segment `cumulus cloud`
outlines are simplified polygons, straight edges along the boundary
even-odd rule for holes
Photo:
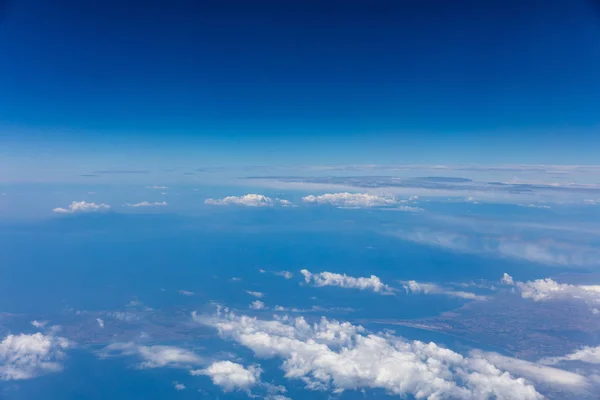
[[[308,389],[342,391],[346,390],[381,389],[393,395],[435,399],[449,398],[456,399],[481,399],[485,398],[539,400],[544,399],[530,381],[512,374],[489,361],[480,353],[467,357],[432,343],[409,341],[386,333],[370,333],[360,326],[321,318],[320,322],[311,325],[303,318],[282,317],[274,320],[261,320],[243,315],[239,316],[225,309],[212,316],[195,316],[196,321],[217,329],[221,337],[232,340],[252,350],[256,356],[264,358],[281,358],[286,378],[302,380]]]
[[[220,199],[211,199],[213,198],[206,199],[204,203],[210,205],[233,205],[254,207],[258,207],[273,206],[274,202],[272,198],[259,194],[248,194],[241,196],[228,196],[224,198]]]
[[[394,197],[381,196],[364,193],[354,193],[342,192],[340,193],[327,193],[319,196],[311,195],[303,197],[302,200],[307,203],[320,204],[327,204],[339,207],[355,207],[359,208],[368,207],[378,207],[393,206],[399,203]]]
[[[133,204],[129,203],[125,204],[129,207],[137,207],[135,208],[142,207],[161,207],[168,206],[168,203],[163,201],[164,202],[150,202],[145,201]]]
[[[173,383],[175,390],[180,391],[182,391],[186,389],[186,386],[183,384],[179,382],[175,381]]]
[[[74,201],[66,208],[54,208],[52,212],[61,213],[69,213],[90,212],[105,211],[111,208],[109,205],[103,203],[99,204],[94,203],[90,203],[83,201],[77,202],[79,201]]]
[[[377,276],[373,275],[369,277],[352,277],[345,274],[339,274],[325,271],[317,274],[313,274],[307,270],[304,269],[299,272],[304,276],[306,283],[311,283],[316,286],[320,287],[327,286],[336,286],[346,288],[364,290],[370,290],[377,293],[384,294],[389,294],[393,293],[393,289],[381,281]]]
[[[257,300],[251,303],[249,307],[252,309],[257,310],[262,310],[266,308],[265,303],[261,301]]]
[[[252,296],[258,298],[262,298],[264,297],[264,293],[256,291],[250,291],[248,290],[245,292]]]
[[[421,294],[430,294],[443,295],[460,298],[474,300],[487,300],[487,297],[470,292],[452,290],[433,283],[427,283],[419,282],[412,280],[402,282],[404,290],[408,293]]]
[[[100,318],[97,318],[96,321],[98,324],[100,328],[104,328],[105,324],[104,325],[104,320]]]
[[[502,283],[515,286],[523,298],[535,301],[562,300],[570,300],[583,301],[591,307],[600,307],[600,285],[576,285],[559,283],[550,278],[540,279],[524,282],[516,281],[509,275],[504,273]],[[597,308],[592,308],[592,311],[597,312]]]
[[[101,358],[106,358],[118,356],[133,356],[142,360],[138,365],[139,369],[168,367],[173,367],[186,368],[202,363],[202,358],[189,350],[173,346],[155,345],[149,346],[141,345],[131,342],[117,342],[107,346],[98,353]]]
[[[542,360],[539,362],[546,364],[556,364],[560,362],[567,361],[578,361],[591,364],[600,364],[600,346],[595,347],[586,347],[582,348],[564,356],[548,358]]]
[[[31,325],[35,327],[36,328],[40,329],[45,327],[48,323],[48,321],[42,320],[43,321],[34,320],[32,322],[31,320]]]
[[[215,385],[220,386],[225,392],[238,391],[247,391],[254,386],[260,383],[260,377],[261,371],[260,367],[254,365],[246,367],[240,364],[229,361],[219,361],[213,363],[205,369],[191,371],[191,375],[205,375],[209,377]]]
[[[39,333],[31,334],[8,335],[0,343],[0,380],[21,380],[33,378],[46,373],[57,372],[63,369],[60,361],[65,355],[64,351],[70,347],[69,341],[61,337]]]

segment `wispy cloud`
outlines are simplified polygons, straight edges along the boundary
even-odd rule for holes
[[[153,345],[149,346],[137,344],[133,342],[117,342],[107,346],[98,353],[100,358],[106,358],[120,356],[133,356],[142,360],[137,367],[142,369],[151,368],[170,367],[181,368],[188,368],[192,366],[201,364],[203,361],[201,357],[189,350],[173,346]]]
[[[270,207],[274,205],[274,201],[269,197],[259,194],[248,194],[241,196],[228,196],[224,198],[220,199],[211,199],[213,198],[206,199],[204,203],[208,205],[232,205],[254,207]]]
[[[144,202],[134,203],[136,204],[127,203],[125,204],[129,207],[136,207],[134,208],[143,207],[161,207],[168,206],[168,203],[164,201],[162,202],[152,202],[142,201]]]
[[[472,300],[487,300],[487,297],[470,292],[460,291],[445,288],[435,283],[426,283],[410,280],[408,281],[401,281],[404,289],[407,293],[420,294],[424,294],[445,295],[450,297],[454,297]]]

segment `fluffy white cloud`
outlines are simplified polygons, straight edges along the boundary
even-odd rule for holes
[[[100,318],[97,318],[96,321],[98,324],[100,328],[104,328],[105,324],[104,325],[104,320]]]
[[[257,366],[250,366],[246,368],[242,365],[229,361],[220,361],[212,363],[208,368],[190,371],[192,375],[204,375],[209,376],[214,384],[221,387],[224,391],[228,392],[238,390],[248,390],[260,382],[261,369]]]
[[[78,202],[74,201],[66,208],[54,208],[52,212],[61,213],[71,213],[86,212],[103,211],[110,209],[109,205],[103,203],[99,204],[94,203],[90,203],[83,201]]]
[[[295,207],[295,206],[291,201],[284,199],[276,199],[282,207]]]
[[[100,358],[105,358],[119,356],[135,356],[142,360],[138,367],[143,369],[148,368],[171,367],[183,367],[185,368],[202,363],[202,359],[192,351],[177,347],[171,346],[155,345],[149,346],[136,344],[132,342],[127,342],[123,343],[120,342],[107,345],[99,354]]]
[[[410,395],[420,399],[475,399],[494,398],[501,399],[540,400],[544,397],[525,379],[516,377],[495,365],[479,354],[466,357],[432,343],[410,341],[388,334],[369,333],[364,328],[345,322],[331,321],[324,318],[311,326],[303,317],[293,319],[286,317],[268,321],[234,314],[226,310],[219,310],[215,316],[195,317],[198,322],[216,328],[221,336],[235,341],[252,350],[260,358],[283,358],[282,368],[287,378],[302,380],[309,389],[318,390],[332,389],[337,392],[369,388],[382,389],[392,394],[403,396]]]
[[[265,303],[261,301],[257,300],[251,303],[249,307],[252,309],[257,310],[262,310],[266,308]]]
[[[43,321],[34,320],[32,322],[31,320],[31,325],[35,327],[36,328],[40,329],[45,327],[48,323],[48,321],[42,320]]]
[[[373,275],[369,277],[352,277],[345,274],[340,274],[329,272],[323,272],[316,274],[311,274],[308,270],[304,269],[300,271],[304,277],[306,282],[320,287],[325,286],[339,286],[337,287],[365,290],[371,290],[377,293],[385,294],[389,294],[393,293],[393,289],[381,281],[377,276]]]
[[[353,193],[343,192],[341,193],[328,193],[317,196],[311,195],[303,197],[302,200],[307,203],[322,204],[328,204],[339,207],[372,207],[393,206],[399,203],[394,197],[372,195],[365,193]]]
[[[257,194],[247,194],[242,196],[228,196],[222,199],[211,199],[213,198],[206,199],[204,203],[210,205],[236,205],[254,207],[258,207],[273,206],[274,204],[273,200],[269,197],[263,195]]]
[[[175,390],[180,391],[182,391],[186,389],[186,386],[183,384],[179,382],[173,382],[173,383]]]
[[[403,281],[403,287],[407,293],[424,294],[431,294],[446,295],[452,297],[475,300],[487,300],[487,297],[470,292],[451,290],[438,285],[433,283],[427,283],[417,282],[413,280]]]
[[[600,364],[600,346],[596,347],[585,347],[574,352],[564,356],[548,358],[541,360],[542,363],[549,364],[555,364],[564,361],[579,361],[591,364]]]
[[[0,380],[20,380],[33,378],[44,373],[57,372],[63,369],[60,360],[65,356],[64,352],[70,345],[68,340],[64,338],[40,333],[30,334],[8,335],[0,343]]]
[[[262,298],[264,297],[264,293],[256,291],[248,291],[248,290],[245,292],[252,296],[258,298]]]
[[[142,202],[133,204],[129,203],[125,204],[128,206],[131,207],[137,207],[135,208],[142,207],[163,207],[168,205],[168,203],[164,201],[162,202],[150,202],[144,201]]]
[[[536,301],[561,300],[572,300],[583,301],[591,307],[595,307],[600,307],[600,285],[576,285],[559,283],[549,278],[524,282],[514,281],[512,277],[505,273],[501,281],[502,283],[515,286],[523,298],[530,299]],[[597,309],[592,308],[592,312]]]

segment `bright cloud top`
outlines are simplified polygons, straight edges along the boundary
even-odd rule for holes
[[[21,380],[33,378],[46,373],[57,372],[63,369],[60,360],[65,357],[64,350],[69,349],[69,343],[67,339],[50,335],[45,335],[41,333],[29,334],[10,335],[6,336],[0,343],[0,380]]]
[[[90,203],[83,201],[77,202],[79,201],[74,201],[66,208],[54,208],[52,212],[61,213],[69,213],[90,212],[105,211],[111,208],[109,205],[103,203],[99,204],[94,203]]]
[[[150,202],[144,201],[142,202],[133,204],[127,203],[128,208],[129,207],[137,207],[135,208],[142,207],[161,207],[168,206],[168,203],[163,201],[164,202]]]
[[[596,347],[585,347],[574,352],[564,356],[548,358],[541,360],[542,363],[549,364],[555,364],[564,361],[578,361],[591,364],[600,364],[600,346]]]
[[[171,346],[155,345],[149,346],[136,344],[132,342],[120,343],[111,344],[105,347],[99,354],[100,358],[105,358],[117,356],[134,356],[139,358],[143,361],[137,366],[141,369],[167,367],[176,367],[185,368],[202,363],[202,359],[192,351],[177,347]]]
[[[515,286],[523,298],[530,299],[537,301],[544,301],[560,299],[565,300],[573,299],[586,302],[590,306],[596,306],[600,307],[600,285],[583,285],[561,284],[549,278],[524,282],[514,281],[512,277],[505,273],[500,283]],[[599,309],[593,308],[592,312],[597,313]]]
[[[470,292],[450,290],[436,284],[432,283],[425,283],[419,282],[412,280],[402,282],[404,290],[408,293],[421,294],[427,294],[444,295],[452,297],[475,300],[486,300],[488,297],[475,294]]]
[[[274,205],[274,201],[269,197],[259,194],[247,194],[242,196],[228,196],[222,199],[211,199],[213,198],[206,199],[204,203],[210,205],[233,205],[253,207],[269,207]]]
[[[365,193],[353,193],[343,192],[341,193],[328,193],[318,196],[310,195],[302,198],[303,201],[307,203],[320,204],[328,204],[339,207],[376,207],[395,206],[398,202],[395,198],[384,196],[372,195]]]
[[[372,275],[369,277],[352,277],[345,274],[339,274],[325,271],[317,274],[313,274],[307,270],[304,269],[299,272],[304,276],[306,283],[311,283],[316,286],[320,287],[327,286],[336,286],[344,288],[364,290],[370,290],[377,293],[385,294],[389,294],[393,293],[393,289],[381,281],[379,277]]]
[[[302,380],[307,388],[314,390],[333,390],[337,392],[369,388],[382,389],[394,395],[434,399],[450,398],[457,399],[478,399],[495,397],[505,399],[540,400],[544,397],[524,378],[517,378],[478,355],[466,357],[432,343],[409,341],[387,334],[368,333],[363,327],[322,318],[320,322],[311,325],[303,318],[292,319],[287,317],[269,321],[233,314],[226,309],[211,317],[200,317],[193,315],[197,322],[216,328],[221,336],[234,341],[252,350],[258,358],[283,358],[282,368],[287,378]]]
[[[237,391],[246,391],[260,382],[261,369],[257,366],[250,366],[246,368],[243,365],[229,361],[220,361],[212,363],[208,368],[190,371],[192,375],[204,375],[209,376],[212,381],[215,385],[220,386],[226,392]]]

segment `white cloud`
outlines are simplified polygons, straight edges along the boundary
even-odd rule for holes
[[[262,310],[266,308],[265,303],[261,301],[257,300],[251,303],[249,307],[252,309],[257,310]]]
[[[57,372],[63,369],[60,360],[65,357],[64,350],[68,349],[70,345],[68,340],[64,338],[40,333],[30,334],[8,335],[0,343],[0,380],[20,380],[29,379],[45,373]]]
[[[280,199],[278,198],[276,199],[282,207],[295,207],[295,206],[291,201],[284,199]]]
[[[34,320],[32,322],[31,320],[31,325],[35,327],[36,328],[40,329],[45,327],[48,323],[48,321],[42,320],[43,321]]]
[[[168,189],[168,187],[166,186],[146,186],[146,188],[151,189]]]
[[[61,213],[70,213],[87,212],[91,212],[107,210],[111,208],[109,205],[103,203],[99,204],[94,203],[90,203],[83,201],[78,202],[74,201],[66,208],[54,208],[52,212]]]
[[[341,193],[328,193],[317,196],[311,195],[303,197],[302,200],[307,203],[322,204],[328,204],[339,207],[371,207],[394,206],[399,202],[395,199],[396,198],[383,196],[373,195],[366,193],[353,193],[343,192]]]
[[[279,276],[281,276],[288,280],[293,278],[293,273],[289,271],[285,271],[274,271],[273,274]]]
[[[245,292],[252,296],[258,298],[262,298],[264,297],[264,293],[256,291],[248,291],[248,290]]]
[[[487,300],[487,297],[470,292],[451,290],[438,285],[433,283],[429,283],[417,282],[413,280],[403,281],[403,287],[407,293],[424,294],[433,294],[444,295],[452,297],[474,300]]]
[[[254,386],[260,383],[260,377],[261,371],[260,367],[254,365],[245,368],[243,365],[229,361],[220,361],[212,363],[208,368],[190,371],[192,375],[204,375],[209,376],[214,384],[221,387],[225,392],[236,391],[234,390],[247,391]]]
[[[142,202],[133,204],[129,203],[125,204],[129,207],[137,207],[135,208],[142,207],[161,207],[168,206],[168,203],[164,201],[162,202],[150,202],[144,201]]]
[[[235,341],[253,351],[257,357],[283,359],[282,365],[286,378],[302,380],[308,389],[342,391],[346,390],[381,389],[395,395],[434,399],[450,398],[455,399],[478,399],[489,398],[526,400],[530,399],[541,400],[543,397],[528,380],[516,377],[489,361],[481,353],[466,357],[432,343],[410,341],[388,334],[369,333],[364,328],[345,322],[332,321],[322,318],[320,322],[311,325],[303,318],[284,317],[268,321],[234,314],[225,309],[210,317],[194,317],[197,322],[216,328],[221,336]]]
[[[103,319],[99,318],[96,319],[96,320],[100,328],[104,328],[105,325]]]
[[[210,205],[236,205],[243,206],[256,207],[273,206],[274,203],[272,199],[263,195],[257,194],[248,194],[241,196],[228,196],[222,199],[211,199],[213,198],[206,199],[204,203]]]
[[[183,384],[179,382],[175,381],[173,383],[175,390],[180,391],[182,391],[186,389],[186,386]]]
[[[380,278],[374,275],[368,277],[352,277],[345,274],[340,274],[329,272],[323,272],[316,274],[311,274],[308,270],[304,269],[300,271],[304,277],[306,282],[319,287],[326,286],[339,286],[337,287],[365,290],[371,290],[377,293],[385,294],[389,294],[393,293],[393,289],[387,285],[381,282]]]
[[[174,346],[154,345],[151,346],[141,345],[131,342],[118,342],[109,345],[99,352],[99,357],[104,358],[119,356],[135,356],[143,361],[137,366],[142,369],[148,368],[171,367],[180,367],[185,368],[202,363],[202,359],[192,351]]]
[[[596,347],[586,347],[582,348],[564,356],[548,358],[539,361],[545,364],[556,364],[563,361],[580,361],[585,363],[594,364],[600,364],[600,346]]]
[[[185,290],[179,290],[178,293],[182,294],[180,295],[189,296],[193,296],[194,294],[194,292]]]
[[[559,283],[549,278],[524,282],[514,281],[512,277],[505,273],[502,279],[502,283],[514,285],[523,298],[535,301],[562,300],[572,300],[583,301],[591,307],[596,306],[600,306],[600,285],[576,285]]]

